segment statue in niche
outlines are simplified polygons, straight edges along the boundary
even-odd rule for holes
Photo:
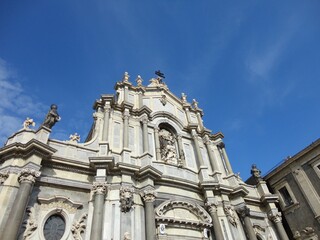
[[[56,104],[52,104],[48,113],[47,114],[45,119],[42,125],[50,129],[54,126],[56,122],[60,121],[61,119],[57,111],[57,107],[58,108]]]
[[[173,134],[169,132],[169,131],[165,129],[161,129],[159,132],[160,148],[161,155],[161,159],[165,161],[166,162],[172,163],[176,163],[177,161],[177,157],[175,144],[175,140]]]

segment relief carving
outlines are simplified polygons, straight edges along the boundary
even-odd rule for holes
[[[36,178],[40,176],[41,172],[37,171],[33,169],[25,168],[26,169],[22,169],[19,175],[18,179],[19,183],[25,182],[34,183]]]
[[[105,194],[107,190],[107,183],[105,182],[94,182],[92,188],[92,192],[95,194]]]
[[[71,228],[71,230],[74,240],[82,240],[81,234],[85,232],[86,226],[85,221],[87,217],[87,214],[83,214],[80,218],[79,220],[74,223],[73,224]]]
[[[27,207],[26,211],[28,216],[28,219],[24,221],[23,226],[25,227],[25,231],[24,231],[22,239],[25,240],[30,239],[30,237],[35,230],[36,230],[38,226],[35,219],[35,211],[34,207]]]
[[[166,162],[173,163],[177,163],[177,156],[174,137],[172,133],[165,129],[161,129],[159,132],[160,149],[161,155],[161,159]]]
[[[125,187],[121,187],[120,190],[120,204],[121,210],[122,212],[126,212],[130,211],[134,203],[133,200],[133,196],[134,190],[133,188]]]
[[[224,211],[229,222],[229,223],[235,227],[237,227],[237,223],[238,221],[236,213],[232,207],[230,205],[224,204]]]
[[[154,202],[157,195],[157,193],[153,190],[144,190],[141,194],[141,196],[145,202]]]

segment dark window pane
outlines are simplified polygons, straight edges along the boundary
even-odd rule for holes
[[[289,206],[293,204],[294,203],[286,187],[281,187],[283,188],[279,189],[279,191],[281,195],[284,202],[285,206]]]
[[[51,216],[47,219],[47,220],[44,226],[44,236],[46,240],[60,240],[62,237],[65,231],[65,222],[61,215],[56,214]]]

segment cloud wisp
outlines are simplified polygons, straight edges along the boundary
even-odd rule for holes
[[[2,145],[11,134],[18,130],[22,128],[22,124],[26,117],[37,118],[42,117],[39,113],[45,111],[45,106],[41,103],[37,102],[29,95],[25,91],[21,84],[19,84],[15,73],[8,65],[6,61],[0,58],[0,94],[1,98],[0,105],[0,145]]]

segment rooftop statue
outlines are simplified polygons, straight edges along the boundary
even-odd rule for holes
[[[55,125],[55,123],[61,120],[61,118],[58,113],[57,111],[57,107],[58,108],[56,104],[52,104],[48,113],[47,114],[45,119],[42,125],[50,129]]]

